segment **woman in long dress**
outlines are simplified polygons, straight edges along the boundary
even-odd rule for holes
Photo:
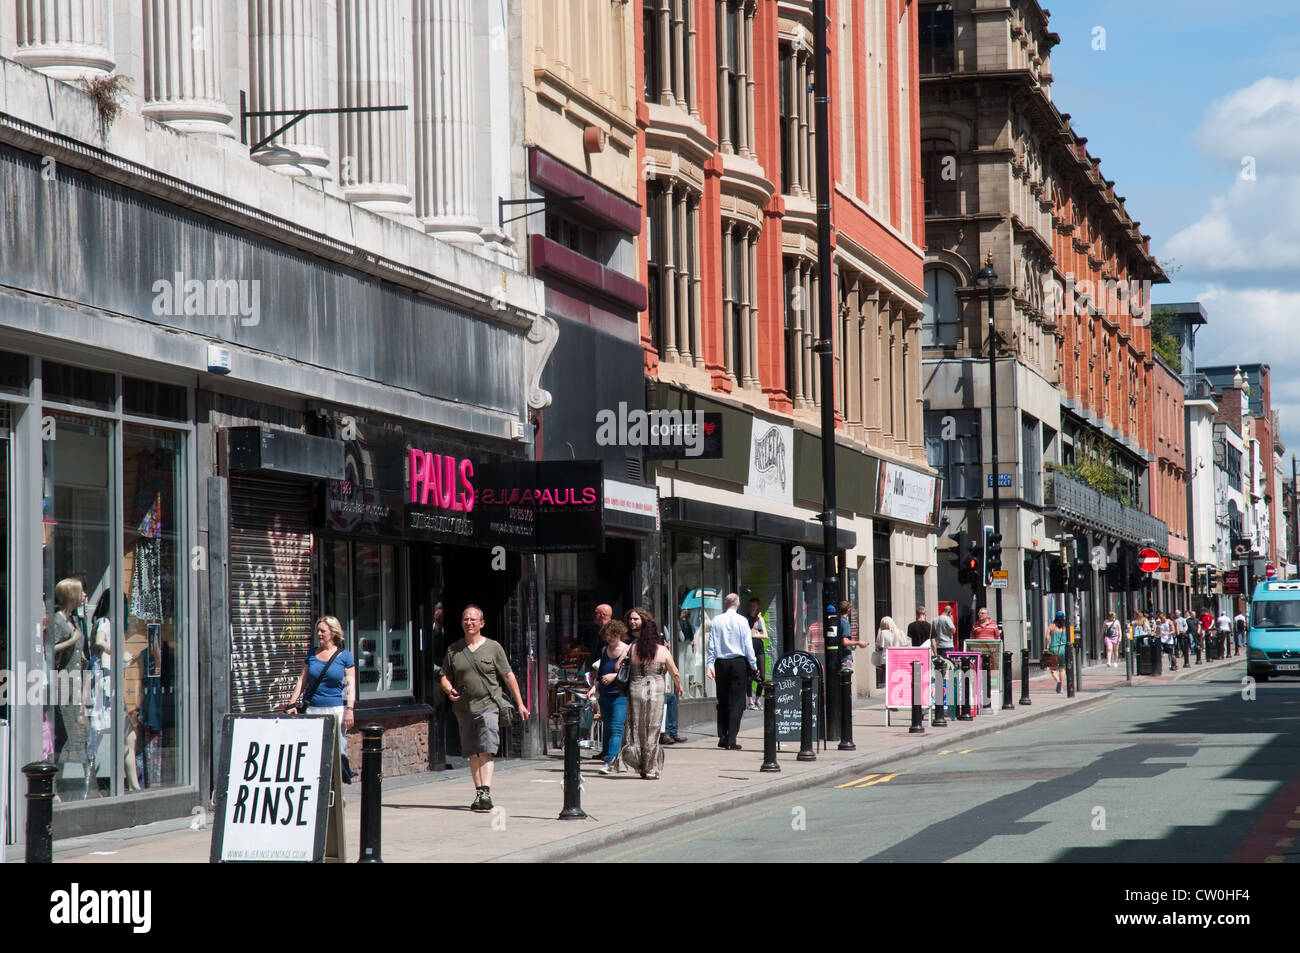
[[[668,649],[656,639],[639,638],[619,660],[619,665],[631,665],[626,721],[623,744],[616,761],[617,769],[637,770],[643,779],[658,779],[662,770],[663,752],[660,742],[661,727],[663,723],[665,699],[664,673],[670,674],[680,696],[682,689],[680,673]]]

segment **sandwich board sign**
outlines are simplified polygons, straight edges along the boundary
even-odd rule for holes
[[[256,715],[226,715],[223,726],[215,799],[214,829],[210,855],[211,863],[258,861],[303,862],[344,861],[342,783],[337,721],[330,715],[292,716],[276,713]]]

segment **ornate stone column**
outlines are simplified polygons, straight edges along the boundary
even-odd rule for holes
[[[142,0],[144,45],[143,115],[164,123],[181,132],[233,137],[232,114],[224,99],[221,86],[223,26],[220,0]]]
[[[326,107],[320,80],[322,69],[318,52],[323,46],[319,0],[249,0],[249,76],[248,107],[250,111]],[[330,159],[327,148],[323,117],[311,116],[284,131],[253,156],[254,160],[286,174],[328,178]],[[249,119],[249,142],[251,146],[292,117],[266,117]]]
[[[340,107],[402,105],[404,84],[399,4],[364,0],[338,0],[338,97]],[[376,212],[410,213],[412,200],[408,179],[406,137],[408,114],[403,112],[341,113],[339,121],[339,180],[347,200]]]
[[[113,73],[115,61],[110,45],[110,0],[16,0],[16,40],[15,61],[57,80],[71,82]]]
[[[414,0],[414,38],[416,167],[416,213],[428,233],[436,233],[448,241],[476,244],[482,241],[475,208],[475,178],[478,169],[472,121],[474,64],[471,49],[473,37],[473,14],[470,0]]]

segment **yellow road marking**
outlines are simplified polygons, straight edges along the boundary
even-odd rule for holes
[[[1286,837],[1278,840],[1275,846],[1282,848],[1289,848],[1293,846],[1295,839],[1294,837]]]
[[[849,787],[878,776],[877,774],[870,774],[849,782],[835,786],[838,789]]]
[[[1268,855],[1265,859],[1265,863],[1280,863],[1284,862],[1284,857],[1280,855]]]
[[[869,781],[863,784],[857,785],[859,787],[865,787],[888,782],[897,777],[897,773],[893,773],[881,777],[875,780]]]
[[[975,749],[965,749],[960,751],[959,750],[958,754],[964,754],[962,755],[969,753]]]
[[[952,752],[951,751],[950,749],[946,749],[938,752],[939,755],[946,755]]]
[[[1300,820],[1291,820],[1287,822],[1287,827],[1291,829],[1300,829]]]

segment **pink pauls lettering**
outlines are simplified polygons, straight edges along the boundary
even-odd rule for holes
[[[588,486],[579,488],[571,487],[547,488],[488,488],[481,493],[481,501],[486,505],[547,505],[551,506],[595,504],[599,499],[596,488]]]
[[[475,491],[471,479],[474,473],[472,461],[468,459],[459,460],[451,455],[438,455],[411,447],[408,466],[409,488],[409,502],[435,506],[444,509],[461,512],[472,512],[475,500]]]

